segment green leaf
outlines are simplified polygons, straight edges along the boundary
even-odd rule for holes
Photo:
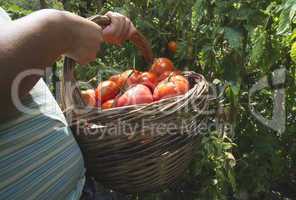
[[[290,32],[291,32],[291,23],[295,16],[296,12],[296,0],[287,0],[284,5],[281,6],[282,10],[282,11],[279,18],[279,24],[277,30],[277,34],[286,34]]]
[[[296,38],[296,31],[295,28],[290,38],[290,41],[294,41]]]
[[[226,56],[223,61],[222,64],[223,69],[224,67],[224,77],[226,81],[237,83],[240,81],[240,74],[242,67],[243,69],[242,63],[242,59],[238,52],[232,52],[231,54]]]
[[[290,54],[292,61],[296,63],[296,43],[295,41],[292,45],[290,52]]]
[[[214,79],[213,82],[213,84],[217,85],[221,83],[221,80],[217,79]]]
[[[292,6],[289,14],[289,18],[290,22],[293,22],[294,19],[296,14],[296,4]]]
[[[231,172],[233,171],[227,171],[227,176],[230,183],[233,189],[234,188],[235,190],[236,186],[236,179],[233,173]]]
[[[277,30],[277,34],[283,34],[287,33],[290,29],[289,11],[285,10],[281,13],[279,20],[279,24]]]
[[[203,15],[202,13],[204,9],[204,0],[196,0],[196,1],[192,8],[191,25],[193,30],[196,30],[199,23]]]
[[[257,27],[254,31],[251,37],[253,47],[252,45],[252,47],[250,55],[250,60],[251,64],[255,65],[259,63],[264,58],[266,50],[267,34],[265,30],[261,27]]]
[[[227,28],[224,28],[224,35],[225,39],[227,39],[231,48],[236,49],[241,49],[242,47],[242,45],[243,41],[242,43],[243,38],[240,32],[239,31],[229,27],[225,27]]]

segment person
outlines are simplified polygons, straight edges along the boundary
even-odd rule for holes
[[[14,21],[9,20],[9,16],[0,7],[0,65],[1,69],[0,88],[1,101],[0,126],[0,199],[6,200],[27,199],[80,199],[85,181],[85,169],[81,152],[74,138],[62,112],[47,86],[42,78],[45,68],[52,65],[60,56],[64,55],[73,59],[80,64],[86,64],[96,59],[97,52],[103,42],[120,45],[129,38],[136,30],[130,19],[120,14],[112,12],[105,13],[111,20],[111,24],[103,29],[98,25],[91,21],[68,12],[49,9],[41,10]]]

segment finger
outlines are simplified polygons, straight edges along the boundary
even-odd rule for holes
[[[119,19],[120,21],[120,30],[118,32],[118,42],[121,43],[124,41],[126,36],[125,37],[128,27],[126,19],[127,18],[122,15],[121,15]]]
[[[125,18],[124,22],[124,26],[121,37],[121,42],[122,42],[126,41],[129,37],[128,38],[129,34],[130,28],[131,23],[129,19],[127,18]]]
[[[122,43],[124,39],[125,36],[124,35],[126,31],[126,22],[124,17],[120,17],[120,24],[119,26],[120,28],[116,34],[116,36],[118,40],[119,43]]]
[[[112,23],[103,30],[103,36],[105,41],[111,43],[118,43],[118,38],[120,34],[121,28],[121,24],[117,18],[115,17],[110,18],[112,19]]]
[[[130,24],[130,20],[126,17],[125,16],[118,13],[111,12],[107,12],[106,15],[111,18],[112,23],[107,27],[103,30],[103,34],[105,41],[110,42],[108,43],[120,44],[125,40],[126,40],[130,31],[129,30]]]
[[[112,16],[116,13],[115,12],[109,11],[104,15],[109,17],[111,17],[109,18],[114,17]]]

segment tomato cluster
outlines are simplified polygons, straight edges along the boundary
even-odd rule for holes
[[[145,72],[141,72],[134,69],[123,72],[123,73],[111,76],[109,80],[103,81],[99,84],[95,90],[89,89],[81,92],[84,100],[87,105],[100,107],[103,109],[107,109],[131,105],[153,103],[151,102],[185,94],[189,89],[189,82],[185,77],[181,75],[181,72],[176,70],[172,61],[167,58],[156,58],[149,71]]]

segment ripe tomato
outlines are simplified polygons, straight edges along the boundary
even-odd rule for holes
[[[155,59],[154,62],[151,67],[150,72],[152,72],[156,74],[158,76],[159,76],[163,73],[167,71],[173,71],[174,69],[174,65],[170,59],[166,58],[157,58],[159,59]]]
[[[128,74],[127,82],[127,86],[132,86],[130,85],[138,84],[139,80],[140,77],[142,73],[136,70],[128,70],[125,72],[123,72]]]
[[[81,91],[81,95],[85,103],[89,106],[95,107],[96,105],[96,98],[95,91],[92,89],[87,89],[89,90]]]
[[[139,84],[142,84],[148,87],[153,91],[155,88],[158,82],[157,76],[153,73],[149,72],[145,72],[141,74],[138,81]]]
[[[129,86],[138,82],[139,77],[141,73],[142,72],[140,72],[136,70],[128,70],[120,74],[114,75],[109,78],[110,81],[114,81],[118,86],[119,88],[123,88],[125,86]]]
[[[120,89],[115,82],[111,81],[107,80],[109,81],[104,81],[100,83],[96,89],[96,98],[97,98],[99,102],[103,103],[108,100],[113,98],[119,93]]]
[[[180,75],[177,75],[169,77],[158,84],[154,91],[153,96],[154,100],[156,101],[158,100],[176,96],[184,94],[189,90],[189,83],[187,79],[184,76]]]
[[[130,89],[129,89],[121,96],[118,98],[117,103],[117,107],[139,104],[149,103],[153,102],[153,98],[152,94],[150,90],[147,86],[140,84],[132,86]]]
[[[118,74],[111,76],[109,79],[109,81],[112,81],[116,83],[119,88],[122,88],[124,85],[126,81],[125,76],[124,78],[122,74]]]
[[[115,105],[115,99],[111,99],[109,100],[108,100],[102,104],[101,108],[104,109],[109,109],[114,107]]]
[[[177,70],[175,71],[167,71],[161,74],[158,78],[158,80],[159,82],[169,77],[170,76],[180,75],[181,73],[182,72]]]
[[[168,49],[171,51],[169,52],[176,53],[177,49],[177,43],[174,41],[170,41],[168,44]]]
[[[170,81],[173,82],[177,84],[179,83],[179,87],[178,87],[181,93],[185,94],[189,89],[190,88],[189,81],[184,76],[180,75],[176,75],[176,76],[169,77],[167,78],[169,82]]]

